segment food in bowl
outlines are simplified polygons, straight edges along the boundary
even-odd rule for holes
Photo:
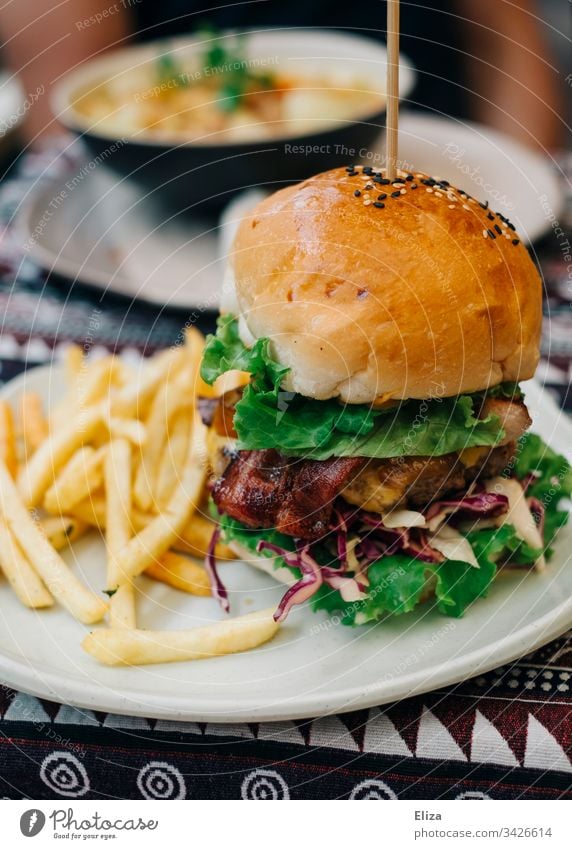
[[[248,56],[246,36],[236,35],[208,39],[201,50],[191,49],[160,53],[153,58],[89,85],[75,94],[72,104],[77,116],[100,133],[117,136],[146,137],[159,141],[173,141],[226,143],[304,135],[323,130],[382,111],[386,101],[379,83],[346,69],[341,70],[332,64],[328,69],[313,69],[309,63],[303,71],[281,60],[278,55]]]

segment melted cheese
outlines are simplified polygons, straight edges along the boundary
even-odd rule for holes
[[[477,464],[485,455],[489,453],[491,449],[488,447],[480,447],[476,446],[465,449],[458,454],[459,458],[462,464],[467,467],[470,467]]]

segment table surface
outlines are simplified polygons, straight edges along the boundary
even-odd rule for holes
[[[560,798],[572,795],[572,632],[514,663],[453,687],[379,708],[294,722],[222,726],[125,717],[73,708],[14,692],[0,682],[0,796],[19,799],[126,798],[356,798],[361,799]],[[151,351],[173,344],[186,317],[118,299],[45,277],[21,251],[13,221],[22,199],[43,180],[74,166],[67,158],[51,148],[25,157],[0,185],[0,381],[6,382],[27,367],[57,359],[70,340],[84,345],[88,333],[91,349]],[[534,248],[545,280],[545,320],[539,377],[569,412],[572,351],[572,267],[566,258],[571,249],[564,232],[555,230]],[[560,223],[568,234],[572,229],[572,195]],[[560,159],[563,175],[572,175],[572,156]],[[211,329],[215,316],[205,313],[199,322],[205,330]]]

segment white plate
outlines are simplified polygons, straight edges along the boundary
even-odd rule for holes
[[[563,633],[572,623],[572,526],[561,532],[553,558],[544,574],[520,573],[499,579],[487,598],[476,602],[463,619],[449,619],[426,609],[373,626],[353,629],[332,623],[325,614],[314,615],[306,608],[295,611],[272,642],[252,652],[209,660],[135,668],[107,668],[82,652],[80,642],[87,630],[58,607],[44,612],[31,612],[18,603],[4,580],[0,584],[0,672],[3,683],[41,697],[98,710],[142,716],[214,722],[250,721],[301,718],[372,706],[448,685],[515,659]],[[213,599],[194,598],[143,578],[137,608],[141,628],[184,628],[219,619],[223,616]],[[244,564],[232,563],[220,567],[229,591],[234,616],[276,604],[283,591],[272,579]],[[538,431],[559,451],[570,453],[572,425],[537,384],[527,386],[527,400]],[[104,587],[104,549],[96,536],[78,542],[67,559],[95,590]],[[9,383],[1,394],[15,400],[25,388],[39,392],[46,402],[56,400],[63,386],[61,370],[41,367]]]
[[[117,177],[105,168],[98,168],[76,183],[73,173],[40,186],[23,208],[17,223],[21,240],[31,257],[43,268],[66,278],[133,299],[141,299],[160,306],[186,309],[217,310],[224,263],[218,250],[218,228],[216,220],[173,216],[164,212],[155,201],[133,183]]]
[[[482,202],[488,201],[493,210],[503,212],[515,225],[524,242],[532,242],[551,229],[550,213],[558,217],[563,207],[563,195],[554,162],[515,141],[508,136],[480,124],[445,118],[405,113],[401,118],[399,128],[399,157],[407,169],[409,163],[431,175],[439,177],[464,190]]]
[[[24,208],[19,221],[23,241],[33,259],[42,267],[74,281],[86,283],[132,298],[140,298],[155,304],[186,309],[217,309],[222,285],[224,258],[239,220],[263,194],[258,190],[243,193],[228,206],[218,227],[213,222],[167,217],[151,198],[145,196],[133,185],[101,168],[89,173],[70,190],[65,186],[70,177],[41,188]],[[549,161],[502,135],[480,125],[405,113],[400,122],[400,159],[463,188],[513,220],[525,241],[533,241],[550,228],[546,210],[558,215],[562,206],[562,196],[556,174]],[[380,161],[384,151],[382,138],[370,153],[374,164]]]

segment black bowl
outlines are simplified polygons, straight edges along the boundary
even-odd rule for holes
[[[56,87],[53,101],[55,113],[65,126],[82,137],[90,155],[89,168],[103,164],[121,177],[134,180],[170,211],[216,209],[225,205],[233,194],[253,186],[275,187],[300,180],[314,173],[359,160],[375,165],[383,162],[378,138],[385,122],[385,106],[371,114],[345,121],[323,118],[323,130],[316,131],[314,121],[312,132],[275,138],[255,139],[255,126],[252,140],[220,143],[215,138],[189,142],[157,139],[143,131],[123,138],[90,124],[74,107],[75,99],[103,81],[132,71],[134,67],[147,64],[161,53],[194,52],[204,48],[204,42],[189,38],[151,45],[134,46],[91,60],[69,74]],[[251,33],[248,38],[248,56],[295,66],[311,79],[313,73],[353,73],[366,80],[372,91],[384,92],[387,53],[384,46],[369,39],[336,31],[280,29]],[[411,64],[401,59],[400,94],[404,97],[413,87],[414,73]],[[221,37],[235,37],[229,33]]]

